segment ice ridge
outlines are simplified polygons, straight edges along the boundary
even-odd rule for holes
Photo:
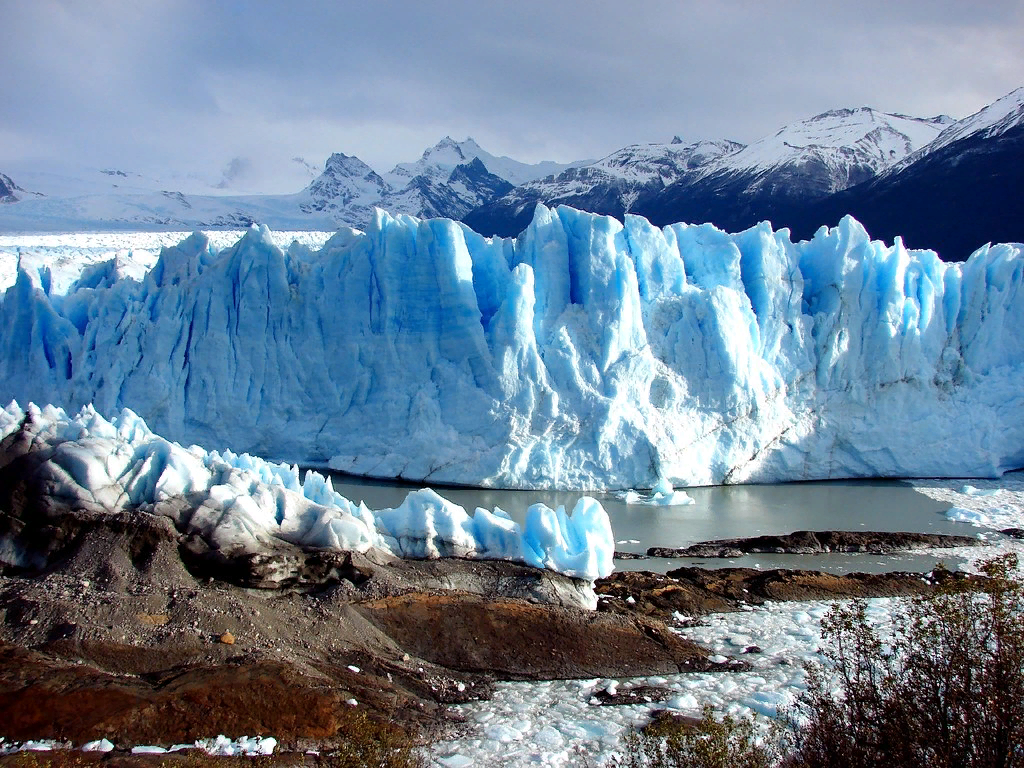
[[[21,408],[15,401],[0,411],[0,441],[16,433],[48,458],[34,469],[54,497],[108,514],[145,505],[155,513],[171,516],[179,532],[200,536],[210,548],[231,555],[261,553],[278,540],[307,548],[362,552],[373,548],[394,556],[421,559],[452,557],[516,561],[588,581],[608,576],[613,568],[614,539],[607,514],[597,500],[582,496],[571,515],[540,503],[530,506],[522,528],[500,509],[477,508],[473,514],[429,489],[410,492],[400,507],[376,510],[354,503],[334,490],[330,478],[310,470],[301,481],[298,467],[268,462],[247,454],[222,453],[193,446],[186,449],[153,433],[139,416],[126,409],[108,421],[88,405],[72,417],[54,406]],[[188,497],[185,504],[162,503]]]
[[[659,229],[637,215],[618,220],[569,209],[538,206],[530,226],[516,239],[484,238],[456,221],[376,214],[366,233],[343,229],[319,250],[275,248],[266,229],[252,228],[232,247],[216,252],[201,233],[164,252],[143,280],[88,281],[56,296],[44,275],[24,269],[0,306],[0,397],[79,408],[90,403],[108,417],[130,407],[167,438],[375,476],[513,488],[651,488],[663,477],[676,486],[874,476],[995,476],[1024,464],[1024,302],[1021,245],[987,245],[962,264],[945,264],[932,252],[875,242],[852,217],[797,244],[765,223],[732,235],[708,225],[675,224]]]

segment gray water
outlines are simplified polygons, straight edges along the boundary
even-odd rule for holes
[[[974,535],[976,528],[947,520],[944,515],[948,506],[924,496],[900,481],[870,480],[711,487],[686,489],[696,504],[666,507],[627,504],[612,494],[589,493],[602,503],[609,516],[619,552],[643,553],[651,546],[682,547],[701,541],[768,534],[784,534],[799,530],[904,531]],[[732,559],[674,559],[616,560],[616,569],[664,571],[686,565],[701,565],[705,567],[758,566],[762,568],[808,568],[835,572],[905,570],[926,572],[941,561],[952,568],[961,560],[941,554],[882,556],[865,554],[792,555],[756,555]],[[553,508],[561,504],[570,512],[582,494],[578,492],[548,491],[515,491],[445,487],[435,489],[443,496],[472,512],[476,507],[501,508],[522,525],[529,506],[540,501]],[[416,486],[369,480],[336,473],[331,475],[335,490],[355,502],[363,501],[372,509],[398,506]]]

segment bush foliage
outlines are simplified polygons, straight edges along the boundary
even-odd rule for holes
[[[707,708],[699,725],[667,723],[629,734],[624,757],[612,763],[619,768],[726,768],[759,768],[776,765],[792,768],[1024,768],[1024,589],[1017,579],[1017,556],[1006,555],[983,564],[984,579],[971,582],[942,577],[935,593],[911,599],[895,613],[891,634],[885,638],[868,622],[863,600],[835,605],[822,621],[823,663],[808,665],[807,689],[784,719],[789,727],[760,730],[752,719],[727,717],[719,722]]]
[[[705,706],[699,723],[676,722],[671,720],[653,723],[644,729],[629,732],[625,739],[626,748],[624,756],[609,763],[615,768],[640,768],[646,766],[700,768],[770,768],[778,763],[780,750],[772,739],[758,739],[754,721],[748,718],[734,718],[728,715],[721,720],[716,719],[710,706]]]
[[[808,689],[798,702],[796,715],[802,726],[795,733],[797,748],[791,764],[795,767],[928,766],[932,768],[987,768],[1024,766],[1024,591],[1016,579],[1017,561],[1014,554],[988,561],[982,568],[987,578],[969,586],[949,580],[933,594],[912,599],[896,614],[892,635],[886,644],[867,621],[863,602],[834,607],[823,622],[825,664],[809,668]]]

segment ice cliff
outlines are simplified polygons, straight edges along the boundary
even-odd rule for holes
[[[50,290],[46,271],[22,270],[0,306],[0,397],[78,407],[91,403],[108,417],[128,406],[169,439],[376,476],[506,487],[611,488],[651,487],[664,478],[679,485],[876,476],[991,476],[1024,465],[1024,302],[1021,245],[986,246],[963,264],[945,264],[932,253],[876,242],[850,217],[801,243],[765,224],[729,235],[709,225],[654,227],[641,217],[612,218],[539,205],[531,225],[516,239],[485,239],[457,222],[377,214],[365,234],[343,229],[316,253],[299,246],[278,250],[265,229],[252,228],[234,247],[216,252],[201,233],[164,252],[143,281],[119,278],[114,268],[92,267],[64,296]]]

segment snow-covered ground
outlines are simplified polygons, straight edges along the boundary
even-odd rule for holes
[[[52,275],[52,292],[59,294],[65,293],[87,266],[117,258],[123,264],[122,273],[139,279],[155,264],[162,248],[176,245],[189,236],[189,232],[74,232],[62,233],[0,234],[0,293],[15,283],[19,258],[26,267],[33,269],[49,267]],[[335,233],[314,231],[280,231],[272,233],[273,243],[285,250],[294,240],[312,249],[318,249]],[[236,243],[245,230],[215,230],[205,232],[213,248],[221,249]]]

